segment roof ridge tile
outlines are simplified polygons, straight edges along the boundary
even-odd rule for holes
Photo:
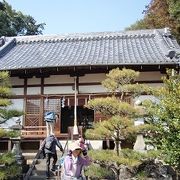
[[[164,31],[161,29],[156,29],[155,32],[156,36],[155,37],[157,40],[157,42],[162,50],[165,56],[170,58],[171,59],[176,56],[176,54],[180,52],[180,45],[178,50],[177,48],[173,43],[172,45],[172,40],[173,36],[171,35],[169,31],[168,32],[166,27],[164,30]],[[168,41],[168,39],[171,39],[171,41]]]
[[[13,37],[15,38],[17,42],[28,41],[32,40],[30,41],[36,42],[43,39],[44,40],[65,39],[67,38],[79,40],[80,39],[88,38],[88,37],[92,38],[99,37],[97,38],[103,37],[101,38],[106,38],[110,36],[114,37],[121,36],[119,37],[126,35],[131,35],[133,36],[137,34],[153,34],[153,31],[151,30],[136,30],[134,31],[126,31],[108,32],[102,32],[84,33],[77,33],[71,34],[53,35],[40,35],[22,36]]]

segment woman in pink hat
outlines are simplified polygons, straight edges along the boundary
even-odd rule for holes
[[[69,147],[70,153],[65,157],[64,162],[63,169],[64,167],[64,172],[62,176],[62,180],[84,180],[83,176],[82,175],[82,170],[84,166],[86,166],[90,165],[91,162],[88,156],[87,155],[87,150],[84,154],[82,151],[82,149],[77,142],[73,142]],[[82,158],[81,154],[82,152],[83,156]]]

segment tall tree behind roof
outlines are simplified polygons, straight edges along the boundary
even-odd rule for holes
[[[142,12],[145,14],[143,19],[139,20],[126,29],[127,30],[147,29],[158,28],[170,27],[174,35],[178,41],[179,43],[180,41],[180,1],[178,0],[151,0],[151,1],[144,11]]]
[[[17,11],[13,9],[12,8],[5,0],[2,1],[4,2],[0,2],[0,36],[9,36],[28,35],[35,35],[42,34],[42,30],[44,29],[44,23],[37,24],[36,20],[31,16],[29,15],[24,15],[21,11]]]

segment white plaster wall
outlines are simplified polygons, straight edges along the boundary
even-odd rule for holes
[[[10,77],[10,81],[11,85],[24,85],[24,79],[21,79],[17,77]]]
[[[13,95],[24,95],[24,88],[12,88],[11,90]]]
[[[87,74],[84,76],[79,77],[79,81],[80,83],[95,82],[102,82],[106,77],[105,73],[100,73],[102,74]]]
[[[88,146],[93,149],[96,150],[101,150],[102,148],[103,141],[101,140],[89,140],[88,142]]]
[[[28,87],[27,90],[27,95],[36,95],[41,93],[41,87]]]
[[[88,85],[86,86],[79,86],[79,93],[96,93],[107,92],[105,88],[101,85]]]
[[[73,91],[72,86],[55,86],[49,87],[51,86],[47,87],[44,87],[44,94],[74,94],[74,89]]]
[[[41,82],[41,78],[38,78],[34,77],[32,78],[28,78],[27,83],[29,85],[33,85],[31,84],[35,85],[33,84],[39,84],[40,86]]]
[[[65,83],[74,83],[74,78],[69,76],[70,75],[53,75],[48,78],[45,78],[44,80],[44,84],[59,84],[62,83],[60,84]]]
[[[161,79],[163,75],[159,72],[140,72],[139,78],[136,80],[141,81],[148,81],[157,80],[161,80]]]

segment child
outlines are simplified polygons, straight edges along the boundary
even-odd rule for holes
[[[87,150],[85,153],[82,153],[82,148],[81,148],[77,142],[73,142],[69,147],[70,153],[65,157],[64,162],[63,169],[64,167],[64,172],[62,176],[62,180],[83,180],[82,171],[83,167],[86,166],[90,165],[91,162],[88,156],[87,155]],[[81,153],[83,154],[83,156],[82,158]]]

